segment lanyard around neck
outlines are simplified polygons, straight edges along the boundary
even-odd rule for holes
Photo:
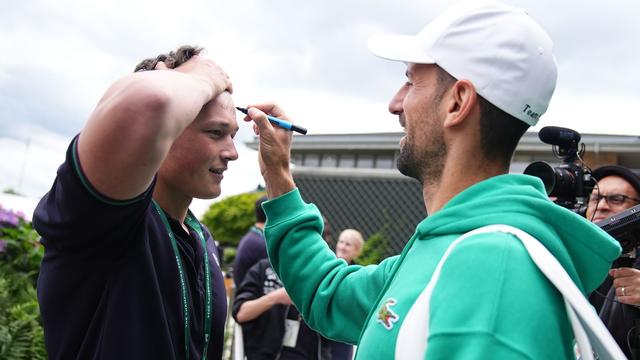
[[[205,285],[206,291],[205,299],[206,303],[204,311],[204,348],[202,352],[202,359],[206,359],[207,351],[211,333],[212,307],[212,296],[210,268],[206,243],[203,230],[200,224],[192,213],[188,211],[185,221],[187,226],[196,232],[203,248],[204,254]],[[184,326],[185,354],[185,359],[189,360],[190,327],[189,308],[189,294],[187,290],[186,278],[181,258],[180,257],[175,236],[171,228],[165,213],[157,203],[153,199],[153,204],[163,223],[169,236],[176,261],[180,280]]]

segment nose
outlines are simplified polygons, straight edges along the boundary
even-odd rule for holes
[[[606,200],[606,198],[602,198],[596,203],[590,203],[588,206],[588,211],[591,215],[591,217],[600,216],[604,214],[606,214],[611,211],[610,205],[609,204]]]
[[[233,161],[238,159],[238,153],[235,144],[231,138],[229,142],[223,151],[221,153],[221,157],[226,161]]]
[[[610,207],[610,206],[606,198],[604,197],[600,199],[598,203],[598,209],[609,209]]]
[[[390,113],[397,115],[401,114],[403,111],[403,104],[407,91],[407,86],[403,85],[396,93],[392,98],[389,104],[388,108]]]

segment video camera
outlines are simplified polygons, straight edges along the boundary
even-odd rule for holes
[[[585,215],[589,197],[596,183],[589,168],[585,165],[581,158],[585,151],[585,143],[580,143],[581,135],[577,132],[567,128],[548,126],[541,129],[538,135],[542,142],[553,145],[552,149],[555,157],[562,161],[562,165],[554,167],[543,161],[537,161],[530,164],[524,169],[524,174],[535,176],[540,178],[544,184],[548,196],[555,198],[554,202],[583,216]]]
[[[622,252],[624,254],[628,253],[640,245],[640,205],[635,206],[625,210],[610,217],[594,223],[604,230],[618,241],[623,249]]]
[[[581,136],[578,132],[566,128],[549,126],[541,129],[538,135],[542,142],[553,145],[553,154],[564,163],[560,166],[554,167],[543,161],[537,161],[530,164],[525,168],[524,173],[530,175],[538,177],[543,181],[548,196],[556,198],[555,203],[579,214],[585,216],[589,196],[596,185],[596,181],[593,177],[591,171],[584,163],[581,158],[585,151],[585,145],[580,142]],[[623,249],[622,254],[628,253],[640,245],[640,205],[635,206],[596,223],[601,228],[618,241]]]

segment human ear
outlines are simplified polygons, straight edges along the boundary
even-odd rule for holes
[[[478,105],[478,96],[472,83],[467,80],[458,80],[452,85],[451,89],[447,92],[446,99],[447,108],[446,109],[446,116],[444,124],[445,127],[451,127],[463,124],[470,116]]]

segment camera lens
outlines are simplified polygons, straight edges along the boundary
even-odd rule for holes
[[[524,174],[535,176],[541,179],[544,185],[547,195],[561,198],[562,197],[569,197],[574,195],[575,176],[570,170],[565,167],[557,167],[555,168],[543,161],[537,161],[532,163],[524,170]]]

